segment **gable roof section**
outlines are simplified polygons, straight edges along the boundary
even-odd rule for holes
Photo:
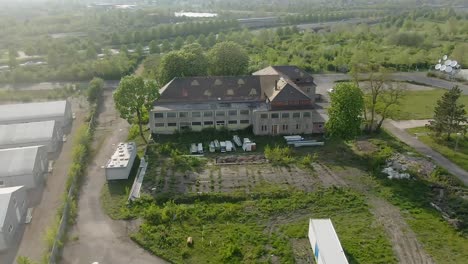
[[[273,76],[278,75],[284,78],[286,78],[299,85],[305,85],[310,84],[316,86],[314,82],[313,76],[305,71],[295,66],[269,66],[253,73],[253,75],[268,76]]]
[[[272,66],[273,69],[281,75],[289,79],[295,83],[297,84],[301,84],[310,83],[314,85],[313,78],[310,74],[295,66]]]
[[[273,102],[278,101],[293,101],[306,100],[310,100],[309,96],[304,93],[299,87],[290,81],[283,79],[283,78],[279,80],[277,84],[277,88],[270,97],[269,99]]]
[[[17,121],[20,122],[29,122],[46,118],[54,119],[55,118],[62,117],[65,115],[67,102],[65,99],[61,101],[43,102],[30,103],[24,104],[14,104],[0,105],[0,123],[5,123]]]
[[[29,147],[6,149],[0,149],[0,177],[8,177],[29,174],[33,174],[34,166],[40,150],[44,148],[43,146],[33,146]]]
[[[260,76],[209,76],[207,77],[176,77],[160,89],[160,97],[156,102],[182,102],[186,101],[195,102],[220,101],[258,101],[261,97],[262,92],[261,89]]]
[[[0,188],[0,230],[3,228],[5,220],[8,210],[9,207],[12,194],[22,188],[24,187],[22,186],[14,186],[16,187]]]
[[[52,121],[37,122],[23,123],[7,125],[0,125],[0,147],[9,145],[14,144],[19,144],[41,142],[50,140],[53,138],[54,130],[56,123],[53,119]]]

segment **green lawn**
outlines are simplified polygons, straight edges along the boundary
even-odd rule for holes
[[[459,139],[457,152],[455,150],[456,140],[456,136],[452,136],[451,141],[446,141],[445,138],[438,139],[430,135],[419,135],[418,139],[450,160],[464,169],[468,171],[468,138],[464,138],[462,137]],[[427,128],[423,127],[419,127],[406,130],[410,133],[419,133],[430,132]]]
[[[434,108],[438,99],[443,95],[446,90],[440,89],[433,89],[435,90],[413,91],[408,91],[407,96],[403,99],[401,104],[399,108],[400,110],[393,119],[398,120],[425,119],[433,118]],[[460,103],[464,104],[468,112],[468,95],[464,95],[459,98]]]
[[[369,211],[364,196],[349,189],[325,189],[312,193],[308,193],[271,186],[265,183],[264,187],[256,193],[248,195],[230,194],[210,194],[191,199],[189,203],[169,202],[162,206],[150,205],[141,213],[146,219],[139,231],[131,236],[135,241],[155,254],[175,263],[271,263],[273,256],[278,259],[278,263],[294,263],[292,241],[296,239],[307,239],[308,218],[331,218],[350,263],[397,263],[383,229],[375,220]],[[186,244],[187,237],[192,237],[194,242],[191,247]]]

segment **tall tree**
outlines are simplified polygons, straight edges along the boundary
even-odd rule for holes
[[[17,55],[17,51],[12,48],[11,47],[8,51],[8,59],[9,57],[8,64],[9,68],[12,69],[16,68],[18,65],[17,58],[16,60]]]
[[[360,88],[354,84],[350,83],[339,83],[334,88],[330,95],[331,99],[331,106],[328,111],[329,119],[326,125],[326,131],[330,136],[347,140],[353,139],[360,133],[362,120],[361,116],[364,109],[364,103],[363,94]]]
[[[92,104],[97,102],[102,93],[103,88],[104,86],[104,82],[101,78],[97,78],[95,77],[90,81],[87,92],[88,98],[88,102]]]
[[[162,52],[169,52],[171,50],[171,46],[170,42],[166,39],[162,42],[162,44],[161,48]]]
[[[210,74],[215,75],[239,75],[244,74],[247,72],[249,61],[249,57],[244,49],[237,44],[233,42],[227,41],[229,42],[221,42],[215,45],[208,53],[209,69]]]
[[[171,51],[163,56],[159,65],[158,70],[158,81],[160,85],[164,85],[175,77],[180,77],[184,76],[185,60],[181,53],[177,51]]]
[[[181,49],[184,44],[184,41],[182,37],[178,36],[174,41],[173,46],[174,50],[178,50]]]
[[[434,120],[430,121],[430,124],[428,125],[429,129],[435,132],[437,136],[441,136],[444,132],[446,135],[446,139],[448,142],[451,138],[451,134],[461,132],[465,129],[466,123],[468,122],[468,118],[466,116],[466,110],[464,109],[464,105],[459,103],[458,100],[461,97],[462,90],[456,86],[444,93],[444,95],[437,102],[434,113]]]
[[[141,77],[131,75],[122,78],[118,87],[113,96],[116,108],[119,112],[121,117],[125,119],[130,123],[134,120],[135,116],[138,124],[141,137],[147,144],[147,141],[143,134],[142,123],[143,115],[144,111],[149,112],[154,101],[159,98],[159,90],[154,81],[146,81]]]
[[[150,54],[158,54],[160,53],[160,49],[159,46],[156,41],[152,40],[149,44]]]

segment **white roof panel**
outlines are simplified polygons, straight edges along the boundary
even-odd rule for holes
[[[20,189],[24,187],[22,186],[16,186],[14,187],[0,188],[0,229],[3,227],[5,219],[8,209],[10,201],[11,195],[11,194]]]
[[[67,103],[65,99],[64,101],[40,102],[20,104],[12,104],[0,105],[0,123],[5,123],[17,121],[22,122],[27,122],[47,118],[53,119],[65,116]]]
[[[131,158],[133,154],[136,150],[136,144],[133,142],[130,142],[126,143],[119,143],[116,150],[112,156],[108,161],[106,165],[106,168],[126,168],[131,160]]]
[[[341,245],[332,223],[330,219],[310,219],[310,228],[312,228],[316,238],[319,250],[323,263],[330,264],[348,264],[347,260]]]
[[[0,125],[0,146],[16,144],[32,143],[37,142],[42,142],[50,140],[53,138],[54,129],[56,121],[51,120],[53,121],[35,122],[14,124],[4,125]]]
[[[0,177],[9,177],[17,175],[21,175],[30,174],[33,172],[35,162],[41,146],[33,146],[29,147],[18,148],[4,149],[0,149]]]

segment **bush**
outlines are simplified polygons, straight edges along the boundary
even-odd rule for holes
[[[264,154],[265,156],[273,165],[278,166],[287,166],[292,165],[290,164],[294,162],[294,160],[291,156],[292,152],[290,148],[288,147],[281,147],[277,146],[273,148],[271,148],[268,144],[265,148]]]

